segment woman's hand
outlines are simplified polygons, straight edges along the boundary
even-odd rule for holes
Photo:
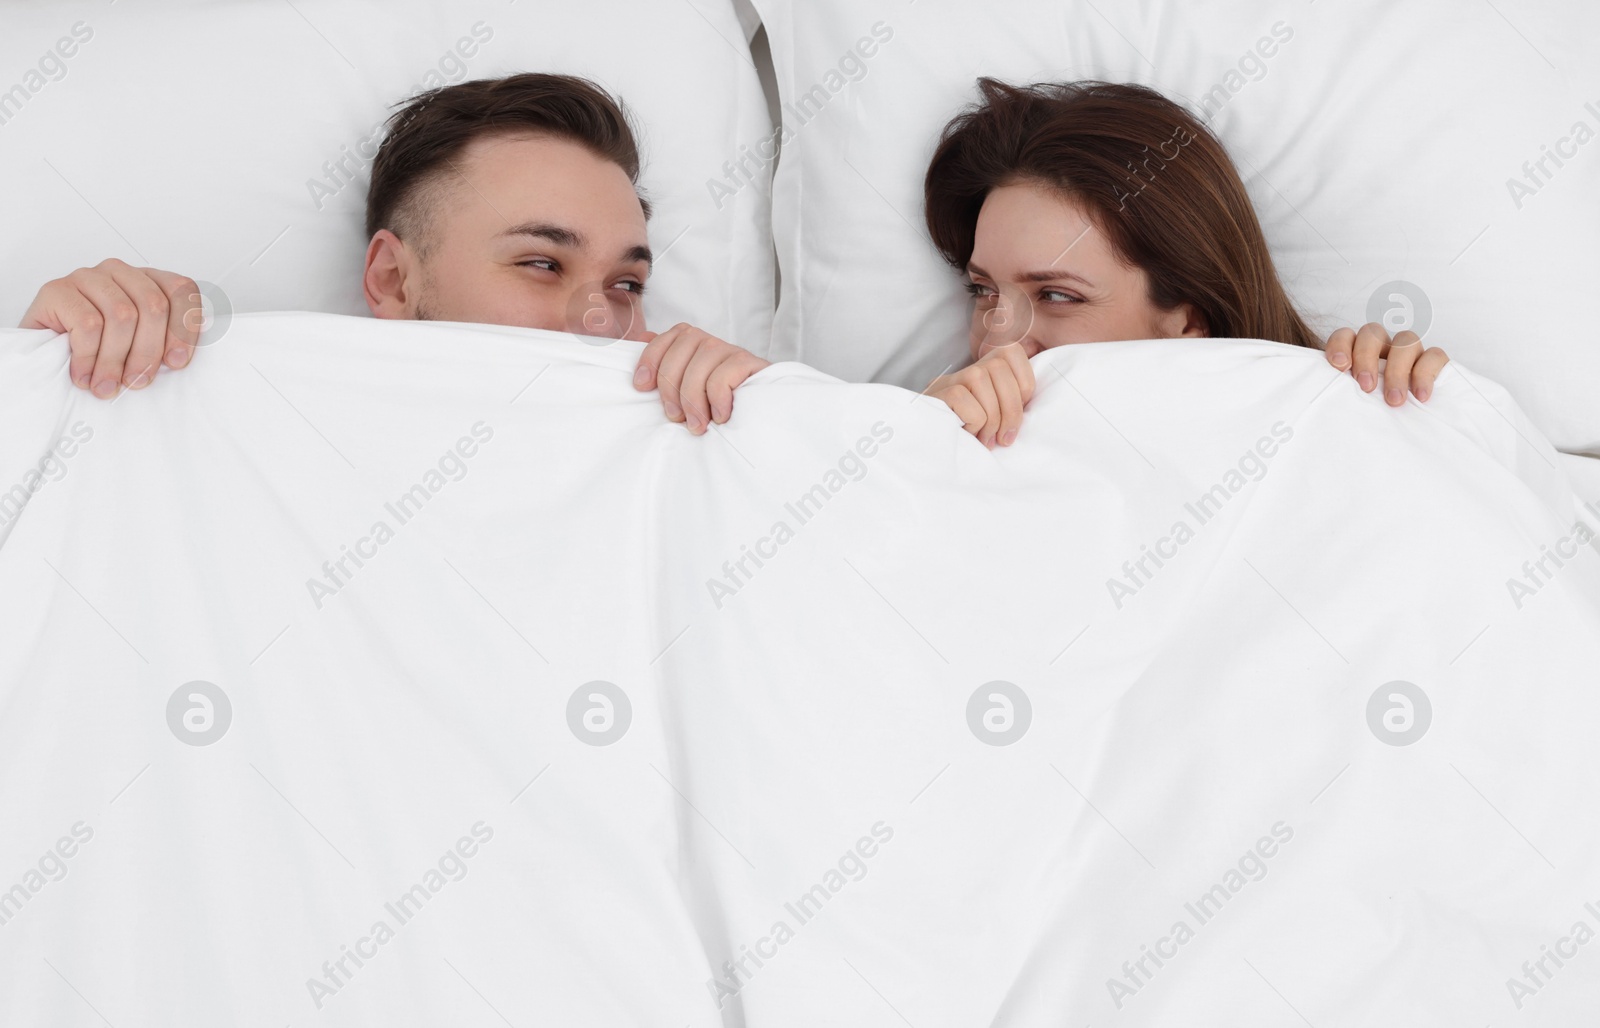
[[[664,411],[669,420],[686,424],[692,434],[702,435],[712,423],[723,424],[731,417],[734,390],[753,374],[771,363],[688,324],[681,323],[660,334],[647,333],[648,342],[636,368],[634,382],[636,389],[643,391],[659,388]]]
[[[1011,445],[1020,429],[1024,410],[1035,389],[1034,373],[1021,345],[1014,343],[993,349],[975,363],[953,374],[937,377],[928,388],[927,393],[945,402],[963,421],[965,429],[990,448]]]
[[[1417,334],[1406,329],[1391,338],[1381,324],[1369,323],[1358,331],[1347,327],[1339,329],[1330,336],[1325,347],[1325,356],[1334,367],[1342,370],[1349,369],[1365,392],[1374,390],[1381,372],[1386,403],[1392,407],[1403,405],[1407,386],[1420,402],[1426,402],[1437,377],[1449,360],[1444,351],[1436,347],[1424,349]],[[1380,373],[1379,358],[1387,358],[1387,363]]]

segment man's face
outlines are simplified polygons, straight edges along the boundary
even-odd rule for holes
[[[545,136],[501,135],[474,140],[453,163],[423,222],[424,257],[411,245],[392,256],[400,287],[388,298],[374,296],[374,263],[382,263],[376,236],[368,254],[368,300],[376,316],[521,326],[616,338],[640,339],[646,334],[640,301],[651,266],[644,213],[632,183],[620,167],[567,140]]]

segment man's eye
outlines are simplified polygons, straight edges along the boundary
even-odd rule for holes
[[[645,290],[645,283],[638,281],[628,280],[617,283],[614,288],[624,289],[636,295],[642,295]]]
[[[534,259],[530,260],[517,262],[518,266],[531,267],[536,267],[553,272],[559,272],[559,264],[553,260],[547,259]]]

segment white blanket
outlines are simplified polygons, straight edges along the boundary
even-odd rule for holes
[[[37,331],[0,336],[0,698],[0,1025],[1137,1025],[1576,1024],[1600,1005],[1600,763],[1600,557],[1551,451],[1498,388],[1452,365],[1430,403],[1391,411],[1311,353],[1248,340],[1068,346],[1034,358],[1040,388],[1013,449],[987,452],[938,401],[777,364],[739,390],[733,422],[695,439],[628,383],[639,346],[512,329],[286,314],[242,316],[186,370],[106,404],[68,386],[65,341]]]

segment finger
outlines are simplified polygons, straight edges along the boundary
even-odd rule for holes
[[[88,389],[105,321],[97,308],[78,288],[66,279],[57,279],[46,284],[40,291],[24,316],[20,328],[42,328],[69,335],[69,379],[79,388]]]
[[[733,357],[719,364],[707,381],[707,397],[711,407],[713,420],[720,424],[726,423],[731,416],[735,390],[756,372],[768,366],[771,362],[739,349]]]
[[[1009,362],[1004,359],[988,363],[988,374],[998,400],[998,419],[993,431],[993,438],[997,445],[1008,446],[1014,440],[1022,422],[1023,406],[1021,391],[1014,370]]]
[[[76,271],[69,277],[94,306],[103,324],[100,341],[91,376],[91,392],[102,399],[117,395],[138,320],[138,309],[135,303],[112,277],[109,271],[85,270],[81,278]]]
[[[48,281],[40,290],[24,314],[18,328],[25,329],[48,329],[57,333],[67,332],[67,328],[62,318],[62,302],[78,295],[65,278]]]
[[[965,385],[960,383],[954,383],[945,387],[937,396],[941,400],[962,419],[964,430],[976,436],[983,425],[986,417],[982,405]]]
[[[1412,368],[1411,377],[1411,390],[1420,402],[1426,402],[1432,392],[1435,381],[1449,361],[1447,354],[1441,348],[1433,347],[1425,350]]]
[[[634,378],[634,387],[640,391],[649,391],[656,388],[658,371],[661,359],[678,331],[683,326],[679,325],[663,333],[649,333],[649,338],[636,367]]]
[[[137,315],[132,344],[125,361],[121,384],[133,389],[143,388],[152,381],[164,354],[169,323],[169,303],[166,294],[143,269],[125,267],[111,270],[112,278],[136,305]]]
[[[1036,381],[1032,365],[1020,344],[1015,344],[999,350],[1012,370],[1019,388],[1022,402],[1024,408],[1030,402],[1036,387]]]
[[[184,367],[191,358],[198,344],[204,317],[202,297],[198,286],[190,277],[152,268],[143,269],[168,298],[169,316],[163,362],[175,369]]]
[[[1388,332],[1376,323],[1368,323],[1357,332],[1352,355],[1353,371],[1362,391],[1371,392],[1377,384],[1379,371],[1378,363],[1389,341]]]
[[[657,384],[665,413],[669,420],[682,423],[686,421],[686,413],[682,405],[681,386],[683,375],[696,350],[701,337],[694,335],[692,327],[681,323],[662,335],[671,337],[660,358],[657,373]]]
[[[679,400],[685,411],[688,427],[693,434],[702,434],[712,420],[712,410],[707,394],[707,383],[714,370],[733,355],[731,350],[725,346],[717,345],[718,341],[711,337],[701,336],[694,354],[685,368],[684,374],[679,386]]]
[[[1414,331],[1406,330],[1395,335],[1388,349],[1384,377],[1385,402],[1392,407],[1403,405],[1414,364],[1423,351],[1420,339]]]
[[[963,372],[962,380],[970,392],[983,408],[984,414],[983,423],[975,433],[984,445],[992,448],[999,421],[1000,403],[994,384],[986,368],[975,365]]]
[[[1324,350],[1326,358],[1332,366],[1341,371],[1351,368],[1352,351],[1356,338],[1356,331],[1348,326],[1335,331],[1328,339]]]

